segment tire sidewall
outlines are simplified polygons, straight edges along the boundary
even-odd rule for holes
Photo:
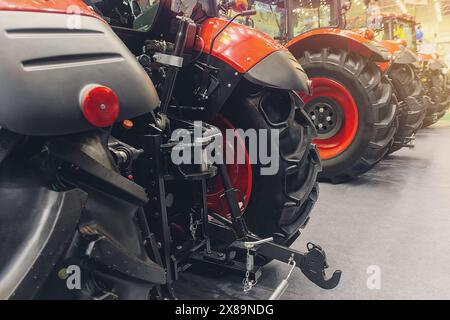
[[[367,92],[359,81],[355,81],[354,76],[342,67],[329,64],[323,69],[323,62],[319,64],[312,63],[303,67],[310,78],[319,77],[323,77],[331,79],[339,83],[349,91],[355,101],[358,112],[358,129],[352,142],[341,154],[329,159],[323,159],[322,161],[328,172],[333,175],[344,170],[343,166],[347,164],[356,162],[364,152],[370,142],[373,129],[373,125],[370,123],[369,110],[372,106]]]

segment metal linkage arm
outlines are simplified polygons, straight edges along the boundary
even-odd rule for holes
[[[308,252],[304,253],[272,242],[262,242],[257,249],[257,254],[268,258],[277,260],[286,263],[291,260],[295,261],[296,265],[308,279],[323,289],[334,289],[339,283],[342,272],[339,270],[335,271],[330,279],[325,275],[325,270],[328,266],[325,253],[320,246],[310,243],[307,244]],[[255,238],[250,241],[256,241],[260,239]]]

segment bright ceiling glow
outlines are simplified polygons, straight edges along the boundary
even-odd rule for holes
[[[407,9],[405,5],[402,0],[396,0],[397,5],[398,5],[402,12],[403,13],[408,13]]]
[[[440,4],[438,0],[434,0],[434,4],[436,15],[436,17],[438,22],[442,22],[443,18],[442,15],[441,8]]]

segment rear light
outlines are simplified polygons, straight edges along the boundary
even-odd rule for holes
[[[92,125],[96,127],[108,127],[115,123],[118,117],[120,109],[118,97],[113,90],[107,87],[98,85],[89,85],[82,90],[81,97],[81,106],[83,114],[87,121]]]
[[[128,130],[133,128],[134,124],[131,120],[126,119],[126,121],[125,119],[122,123],[123,128],[127,129]]]

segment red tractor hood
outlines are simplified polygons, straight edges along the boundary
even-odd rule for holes
[[[81,0],[0,0],[0,11],[23,11],[44,12],[48,13],[69,14],[76,14],[95,17],[100,19],[102,18],[98,15],[88,6]]]
[[[212,55],[227,63],[241,73],[247,72],[259,62],[272,53],[279,50],[286,50],[282,45],[264,33],[250,27],[235,23],[231,23],[218,37],[215,42]],[[204,40],[203,43],[197,42],[196,46],[198,50],[202,49],[205,53],[209,52],[211,40],[216,34],[228,21],[223,19],[215,18],[211,18],[202,23],[201,30],[199,35]]]

